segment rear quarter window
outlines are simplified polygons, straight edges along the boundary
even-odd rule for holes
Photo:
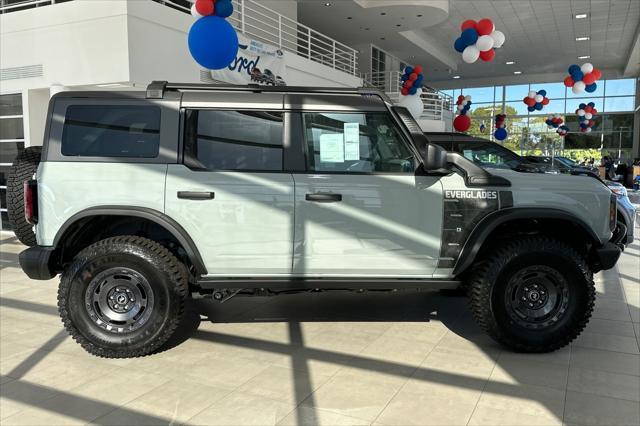
[[[61,152],[63,156],[105,157],[154,158],[158,156],[160,144],[161,107],[152,105],[71,105],[66,108],[61,141]]]

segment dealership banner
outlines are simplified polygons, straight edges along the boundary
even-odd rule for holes
[[[211,77],[216,80],[228,83],[237,84],[242,84],[255,83],[267,85],[286,85],[286,67],[283,52],[277,47],[251,39],[242,34],[238,34],[239,44],[239,48],[237,56],[233,62],[226,68],[211,71]]]

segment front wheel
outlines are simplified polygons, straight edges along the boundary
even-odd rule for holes
[[[170,338],[181,320],[188,291],[188,271],[164,246],[145,238],[132,236],[122,236],[102,240],[82,250],[63,274],[58,293],[58,307],[63,322],[70,335],[86,350],[95,355],[110,358],[136,357],[150,354]]]
[[[479,266],[472,276],[469,286],[472,311],[479,325],[497,341],[514,350],[525,352],[548,352],[561,348],[576,338],[585,327],[591,315],[595,300],[595,289],[592,273],[581,256],[570,246],[562,242],[544,237],[526,237],[500,247]]]

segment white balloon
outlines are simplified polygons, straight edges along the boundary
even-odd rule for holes
[[[483,51],[487,51],[493,48],[494,46],[494,39],[489,35],[484,35],[479,37],[475,45],[478,50]]]
[[[473,63],[477,61],[479,57],[480,53],[480,51],[474,46],[476,45],[471,45],[467,47],[463,51],[462,55],[462,59],[467,63]]]
[[[535,101],[538,103],[542,102],[544,98],[542,95],[538,94],[537,93],[534,97]]]
[[[467,103],[471,101],[471,95],[466,95],[465,98],[465,100]]]
[[[583,109],[579,109],[578,108],[577,115],[582,116],[584,116],[585,115],[585,111]]]
[[[458,105],[457,107],[457,111],[462,111],[463,107],[462,105]]]
[[[530,98],[534,98],[536,95],[536,91],[531,90],[531,91],[528,92],[528,97]]]
[[[594,67],[593,66],[591,63],[585,63],[580,67],[582,72],[585,74],[591,73],[592,72]]]
[[[199,19],[203,17],[204,16],[197,12],[196,8],[195,3],[191,6],[191,14],[195,19]]]
[[[592,113],[585,113],[584,115],[585,119],[589,120],[593,117]]]
[[[505,40],[505,36],[501,31],[495,30],[490,34],[490,37],[494,40],[494,44],[493,47],[495,48],[499,48],[504,44]]]
[[[424,109],[424,104],[420,97],[414,95],[410,96],[403,96],[400,100],[398,104],[401,106],[406,107],[414,118],[417,119],[421,116]]]
[[[588,127],[584,130],[588,133],[592,131],[593,130],[589,127]]]
[[[586,87],[585,83],[582,81],[576,81],[572,87],[572,92],[575,94],[583,93]]]

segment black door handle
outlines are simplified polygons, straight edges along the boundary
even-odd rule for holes
[[[306,201],[311,201],[325,203],[342,201],[342,194],[332,193],[326,193],[321,192],[317,193],[307,193],[305,197]]]
[[[216,193],[212,192],[208,192],[188,191],[178,191],[176,196],[180,199],[201,200],[205,200],[214,199]]]

